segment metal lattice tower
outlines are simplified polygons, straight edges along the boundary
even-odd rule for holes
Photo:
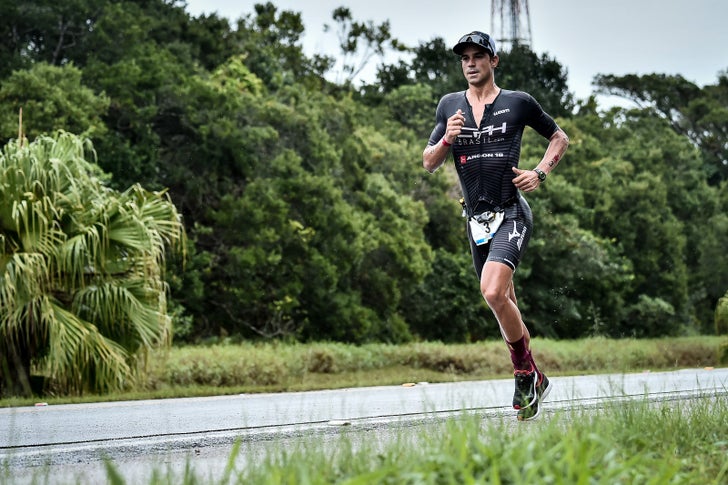
[[[528,0],[491,0],[491,33],[499,44],[499,51],[502,45],[507,50],[512,47],[515,43],[532,47],[531,25]]]

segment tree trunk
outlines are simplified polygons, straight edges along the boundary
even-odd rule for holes
[[[0,354],[0,396],[4,397],[13,396],[32,396],[31,375],[30,377],[31,353],[25,342],[21,343],[18,347],[11,345],[6,341],[2,346],[2,354]]]

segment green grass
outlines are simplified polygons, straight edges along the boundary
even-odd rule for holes
[[[307,440],[306,445],[273,449],[262,458],[248,460],[239,443],[232,449],[227,466],[212,475],[198,475],[190,464],[183,474],[154,470],[148,483],[161,484],[192,484],[217,483],[276,485],[321,484],[363,485],[382,484],[430,484],[449,485],[472,484],[684,484],[723,485],[728,481],[728,395],[691,401],[681,401],[658,404],[645,402],[618,403],[605,409],[547,412],[538,422],[518,423],[511,419],[481,419],[477,416],[467,416],[416,428],[384,442],[365,434],[351,432],[340,435],[333,443],[321,444],[319,440]],[[108,463],[109,483],[123,484],[123,477],[113,464]]]
[[[512,375],[509,355],[501,340],[466,344],[416,343],[404,345],[371,344],[358,346],[338,343],[291,344],[275,343],[227,343],[208,345],[174,347],[163,354],[152,356],[147,372],[139,382],[125,392],[101,396],[48,396],[28,398],[7,398],[0,401],[0,406],[24,406],[42,399],[50,404],[202,396],[258,392],[281,392],[381,385],[395,385],[407,382],[447,382],[503,378]],[[532,343],[533,352],[541,367],[551,375],[567,375],[653,371],[712,366],[716,367],[728,364],[728,339],[724,337],[691,337],[641,340],[594,338],[571,341],[534,339]]]

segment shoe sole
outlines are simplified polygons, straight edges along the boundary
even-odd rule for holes
[[[551,390],[553,385],[552,381],[549,381],[548,386],[532,405],[525,408],[519,409],[517,416],[518,421],[527,421],[536,419],[540,415],[541,409],[540,405],[547,397]],[[535,404],[536,412],[531,416],[526,416],[525,414],[528,410],[532,409]]]

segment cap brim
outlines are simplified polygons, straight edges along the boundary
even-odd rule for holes
[[[473,46],[478,48],[488,53],[492,56],[494,54],[492,50],[487,48],[480,44],[473,42],[460,42],[453,47],[452,50],[456,55],[461,55],[467,46]]]

